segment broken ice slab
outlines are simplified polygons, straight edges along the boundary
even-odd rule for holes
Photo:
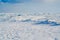
[[[20,22],[31,22],[31,19],[25,19],[27,20],[23,20]]]
[[[59,26],[60,24],[57,24],[57,22],[49,22],[50,26]]]
[[[44,16],[33,16],[31,20],[35,23],[33,24],[38,24],[36,25],[41,24],[49,24],[48,21],[48,19]]]
[[[48,20],[44,20],[46,21],[38,21],[33,24],[39,25],[37,24],[49,24]]]
[[[20,21],[25,22],[30,21],[30,18],[25,16],[17,16],[13,18],[17,21]]]
[[[21,16],[19,15],[12,18],[12,19],[17,21],[24,22],[34,22],[44,20],[46,20],[46,18],[42,16],[43,17],[39,16]]]
[[[44,16],[31,16],[31,20],[33,21],[44,20],[48,19]]]
[[[60,23],[59,23],[55,20],[50,20],[52,19],[48,20],[49,24],[52,26],[59,26],[60,24]]]
[[[60,25],[60,23],[59,23],[55,20],[53,20],[49,19],[44,16],[22,16],[18,15],[18,16],[11,17],[13,18],[9,20],[11,21],[18,22],[33,22],[35,24],[48,24],[52,26],[55,26]]]
[[[59,26],[60,24],[56,22],[47,20],[43,21],[42,20],[40,21],[34,22],[35,25],[46,24],[52,26]]]

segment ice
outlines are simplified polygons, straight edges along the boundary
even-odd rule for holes
[[[57,32],[59,27],[53,28],[53,27],[46,26],[46,25],[44,26],[43,25],[37,26],[37,25],[32,25],[27,23],[18,23],[18,24],[17,23],[4,23],[4,26],[3,26],[3,23],[0,23],[0,25],[1,27],[0,28],[2,28],[1,30],[1,33],[0,34],[2,34],[2,36],[1,37],[4,37],[1,40],[40,40],[41,39],[41,40],[44,40],[45,39],[45,40],[55,40],[54,37],[52,37],[53,35],[50,35],[53,34],[53,32]],[[4,30],[3,30],[4,27]],[[52,32],[52,31],[54,31]],[[22,24],[23,24],[23,25]],[[3,34],[2,33],[3,33]]]
[[[58,17],[52,17],[52,16],[47,18],[47,16],[42,15],[44,16],[25,16],[27,15],[24,16],[18,13],[19,14],[10,13],[12,14],[8,13],[5,13],[7,14],[2,13],[1,15],[0,13],[0,22],[7,22],[5,21],[10,22],[33,22],[35,24],[47,24],[48,26],[48,24],[52,26],[60,25],[59,21],[57,20],[60,20],[56,18]]]
[[[52,16],[51,18],[43,15],[44,16],[39,15],[41,16],[33,16],[29,15],[29,16],[19,14],[21,13],[14,14],[16,13],[0,13],[0,21],[1,19],[0,24],[0,40],[60,40],[60,25],[55,19],[54,20]],[[56,18],[55,16],[54,18]],[[3,22],[3,20],[4,20],[4,21]]]
[[[59,9],[58,5],[60,4],[58,4],[56,7],[55,4],[50,5],[52,4],[48,5],[49,4],[44,5],[46,4],[32,3],[33,2],[29,3],[20,3],[22,2],[26,2],[24,1],[26,0],[21,0],[21,2],[19,3],[17,3],[15,2],[19,0],[14,1],[16,0],[13,0],[13,3],[12,0],[9,2],[8,0],[8,2],[4,0],[2,3],[1,0],[0,1],[0,40],[60,40],[60,13],[57,12],[60,12]],[[27,0],[26,1],[29,2]]]

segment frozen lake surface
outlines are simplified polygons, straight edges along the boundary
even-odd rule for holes
[[[59,20],[59,16],[58,15],[54,15],[53,17],[51,13],[50,16],[46,15],[45,16],[43,15],[43,16],[40,15],[40,16],[31,16],[30,14],[28,17],[27,15],[20,15],[18,12],[16,15],[15,13],[0,13],[0,40],[60,40],[60,21],[58,22],[57,20]],[[56,20],[56,19],[58,19]],[[48,16],[48,17],[47,16]],[[51,17],[51,18],[50,18]],[[54,19],[53,18],[54,18]]]

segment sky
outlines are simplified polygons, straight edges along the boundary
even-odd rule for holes
[[[25,12],[32,12],[32,13],[37,11],[38,12],[47,12],[56,13],[60,13],[60,0],[0,0],[0,14],[2,12],[6,12],[11,13],[9,12],[14,13],[15,12],[16,13],[20,13],[20,11]],[[13,3],[14,3],[14,4],[13,5]]]
[[[59,2],[60,0],[0,0],[2,2],[11,2],[9,3],[16,2],[30,2],[28,1],[32,2],[36,2],[39,3],[37,2],[42,3],[52,3]]]

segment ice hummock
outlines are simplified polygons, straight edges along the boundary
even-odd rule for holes
[[[21,13],[14,14],[16,13],[0,13],[0,39],[3,40],[21,40],[19,39],[24,40],[60,40],[60,24],[59,26],[55,26],[59,24],[58,23],[55,19],[53,21],[53,17],[49,17],[42,15],[44,16],[39,15],[41,16],[32,16],[30,15],[28,16],[24,15],[19,14]],[[56,18],[56,17],[55,16],[55,18]],[[42,24],[42,25],[41,26],[41,24]],[[54,26],[54,27],[53,28],[53,26]]]
[[[5,13],[7,14],[3,13],[1,14],[0,15],[0,22],[30,22],[34,24],[47,24],[48,26],[48,24],[53,26],[60,25],[59,21],[57,20],[60,20],[55,17],[50,17],[52,18],[48,17],[44,16],[45,15],[41,16],[42,15],[38,16],[33,16],[29,15],[31,16],[22,15],[18,13],[19,14],[10,13],[12,14],[8,13]]]

